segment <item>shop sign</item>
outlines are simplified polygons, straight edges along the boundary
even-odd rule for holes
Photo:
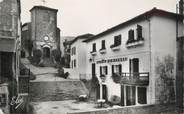
[[[120,62],[127,61],[129,59],[126,57],[122,58],[118,58],[108,59],[103,59],[96,62],[98,64],[107,63]]]

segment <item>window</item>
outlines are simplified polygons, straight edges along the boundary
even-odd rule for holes
[[[138,41],[143,39],[142,34],[142,26],[138,25],[137,26],[137,30],[136,28],[137,32],[137,39]]]
[[[112,65],[112,74],[116,73],[117,74],[121,74],[122,70],[122,65],[120,64],[118,65]]]
[[[71,55],[75,55],[76,53],[76,47],[73,47],[71,50]]]
[[[126,86],[126,102],[127,106],[134,105],[136,104],[136,100],[135,102],[136,98],[135,94],[136,90],[135,92],[136,88],[135,86]]]
[[[134,36],[134,30],[130,29],[132,30],[129,30],[128,35],[128,39],[127,44],[130,43],[134,42],[135,41]]]
[[[121,35],[116,35],[118,36],[114,36],[114,44],[109,47],[112,48],[119,46],[120,44],[121,46]]]
[[[114,45],[117,46],[121,45],[121,35],[117,35],[119,36],[115,36],[114,39]]]
[[[72,70],[73,68],[73,61],[72,59],[71,64]]]
[[[0,106],[4,106],[2,107],[6,106],[7,99],[6,98],[6,94],[0,94]]]
[[[101,47],[101,50],[106,49],[105,43],[105,39],[104,41],[103,39],[101,45],[102,43]]]
[[[108,73],[108,67],[106,66],[100,66],[100,75],[107,75]]]
[[[96,52],[96,43],[93,43],[92,48],[92,52]]]
[[[76,60],[74,60],[74,68],[76,68]]]
[[[136,34],[136,39],[134,35],[134,30],[132,29],[131,28],[128,32],[128,39],[126,44],[132,43],[137,41],[141,41],[142,40],[143,42],[144,39],[142,35],[142,26],[141,25],[137,25]],[[140,43],[136,45],[140,45],[143,43],[138,42]]]
[[[129,65],[129,70],[132,75],[133,73],[133,76],[138,76],[139,70],[139,59],[137,58],[133,58],[135,59],[130,59],[129,62],[130,62]]]
[[[147,92],[146,94],[147,90],[146,87],[137,87],[138,91],[137,89],[138,93],[138,103],[141,104],[147,104]]]
[[[75,56],[76,52],[76,47],[73,47],[73,53]]]

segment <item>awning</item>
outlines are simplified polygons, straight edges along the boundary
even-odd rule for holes
[[[0,51],[7,52],[15,52],[16,48],[16,38],[12,37],[4,37],[0,36]]]

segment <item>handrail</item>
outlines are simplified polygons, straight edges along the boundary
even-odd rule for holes
[[[128,73],[124,72],[120,74],[122,78],[123,77],[149,77],[149,72],[140,72]]]

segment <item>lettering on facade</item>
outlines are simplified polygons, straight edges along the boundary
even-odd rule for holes
[[[122,58],[118,58],[108,59],[103,59],[96,62],[98,64],[106,63],[119,62],[127,61],[129,59],[126,57]]]

